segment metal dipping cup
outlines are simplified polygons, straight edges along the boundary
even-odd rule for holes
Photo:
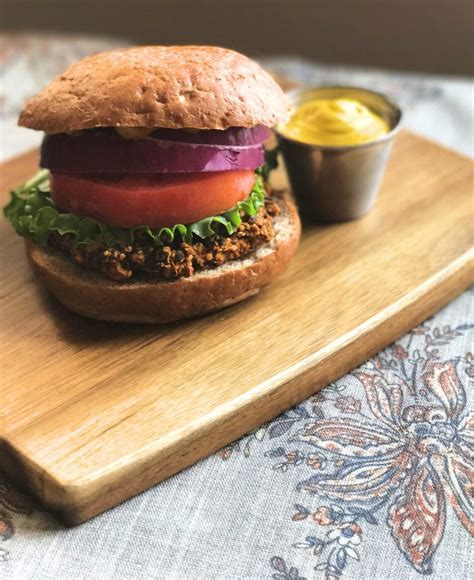
[[[278,140],[285,162],[290,182],[302,217],[319,222],[340,222],[354,219],[363,216],[373,207],[384,172],[394,137],[398,132],[402,115],[401,110],[383,95],[366,89],[347,87],[330,87],[326,88],[295,89],[287,93],[293,108],[313,99],[351,98],[359,101],[384,119],[390,128],[389,133],[376,140],[352,146],[322,146],[309,144],[294,140],[282,134],[279,127],[276,128]]]

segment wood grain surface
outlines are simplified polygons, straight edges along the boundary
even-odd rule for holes
[[[68,312],[36,283],[25,259],[22,239],[15,235],[3,218],[0,223],[1,287],[1,350],[0,465],[17,484],[28,487],[45,505],[69,523],[77,524],[115,505],[206,456],[303,399],[351,369],[425,319],[472,283],[472,163],[467,159],[407,132],[398,137],[375,211],[359,221],[329,226],[306,225],[299,250],[289,270],[273,285],[253,299],[207,317],[166,327],[103,323],[85,319]],[[26,179],[35,170],[36,153],[28,154],[2,165],[2,204],[8,190]]]

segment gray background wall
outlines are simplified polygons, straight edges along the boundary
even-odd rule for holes
[[[121,36],[139,43],[204,43],[225,45],[252,54],[293,54],[323,61],[435,72],[473,74],[473,1],[469,0],[0,0],[0,25],[3,30],[32,30],[70,32]]]

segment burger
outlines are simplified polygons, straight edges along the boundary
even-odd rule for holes
[[[87,317],[112,321],[165,323],[210,312],[238,302],[257,293],[285,268],[295,252],[300,236],[300,222],[288,191],[273,191],[267,178],[274,165],[275,152],[263,149],[272,127],[287,118],[289,107],[282,89],[257,63],[236,52],[222,48],[201,46],[151,46],[104,52],[75,63],[27,102],[18,119],[21,126],[45,132],[40,154],[41,171],[13,193],[3,212],[18,233],[25,238],[27,256],[38,278],[68,308]]]

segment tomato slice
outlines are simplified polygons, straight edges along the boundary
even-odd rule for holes
[[[246,198],[251,192],[255,178],[253,170],[236,170],[232,171],[172,174],[131,174],[99,176],[51,172],[51,193],[54,203],[65,211],[92,218],[112,226],[127,227],[142,225],[158,228],[179,223],[188,224],[209,216],[219,214],[234,206],[237,202]]]

